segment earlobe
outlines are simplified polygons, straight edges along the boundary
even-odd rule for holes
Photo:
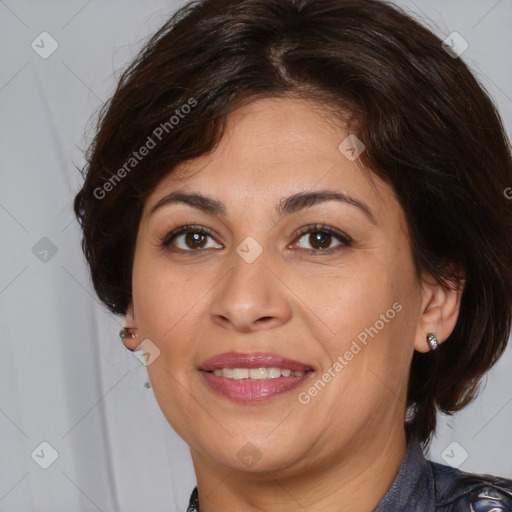
[[[137,322],[135,318],[134,310],[132,301],[130,302],[125,317],[125,326],[119,333],[124,345],[131,351],[135,351],[140,344]]]
[[[463,282],[459,287],[454,283],[448,288],[435,281],[430,275],[429,278],[423,280],[422,287],[422,309],[417,328],[414,346],[415,350],[423,353],[434,350],[450,336],[454,329],[458,319],[463,288]]]

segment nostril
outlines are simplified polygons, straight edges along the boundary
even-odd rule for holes
[[[264,324],[271,323],[275,318],[271,316],[260,317],[256,322],[259,324],[260,323]]]

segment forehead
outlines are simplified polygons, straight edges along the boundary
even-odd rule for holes
[[[268,98],[256,100],[234,111],[227,117],[225,131],[219,144],[212,153],[189,162],[185,162],[176,169],[178,175],[186,175],[191,168],[196,169],[214,160],[233,170],[242,167],[257,167],[260,172],[271,172],[273,165],[296,166],[297,172],[303,167],[301,164],[306,156],[307,160],[328,160],[334,163],[340,160],[338,146],[345,136],[345,132],[340,121],[334,116],[327,113],[317,105],[304,100],[289,98]]]
[[[183,189],[223,198],[224,203],[249,202],[253,205],[261,201],[276,201],[282,197],[302,191],[320,189],[331,189],[359,197],[363,201],[372,203],[376,209],[389,207],[389,202],[395,201],[392,189],[375,175],[365,170],[359,159],[351,160],[340,150],[349,135],[340,119],[317,104],[299,99],[269,98],[257,100],[236,110],[228,116],[223,136],[218,145],[211,153],[182,163],[162,179],[147,201],[146,210],[150,209],[166,194],[173,190]]]

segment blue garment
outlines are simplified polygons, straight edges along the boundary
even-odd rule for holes
[[[393,483],[373,512],[512,512],[512,480],[485,474],[472,474],[441,464],[427,460],[424,456],[421,444],[416,441],[409,441],[398,473]],[[199,512],[198,493],[195,486],[191,496],[187,512]]]

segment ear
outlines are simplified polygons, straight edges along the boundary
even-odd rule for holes
[[[128,349],[132,351],[137,350],[138,346],[140,345],[140,341],[138,332],[138,328],[133,305],[133,301],[131,300],[128,307],[127,311],[125,315],[125,321],[124,326],[133,330],[134,337],[123,338],[123,343]]]
[[[443,343],[450,335],[455,327],[460,310],[460,306],[464,282],[459,286],[452,284],[448,289],[439,284],[429,273],[422,276],[421,292],[422,298],[421,313],[416,332],[414,347],[418,352],[424,353],[431,350],[427,340],[427,333],[431,332],[435,332],[439,344]]]

